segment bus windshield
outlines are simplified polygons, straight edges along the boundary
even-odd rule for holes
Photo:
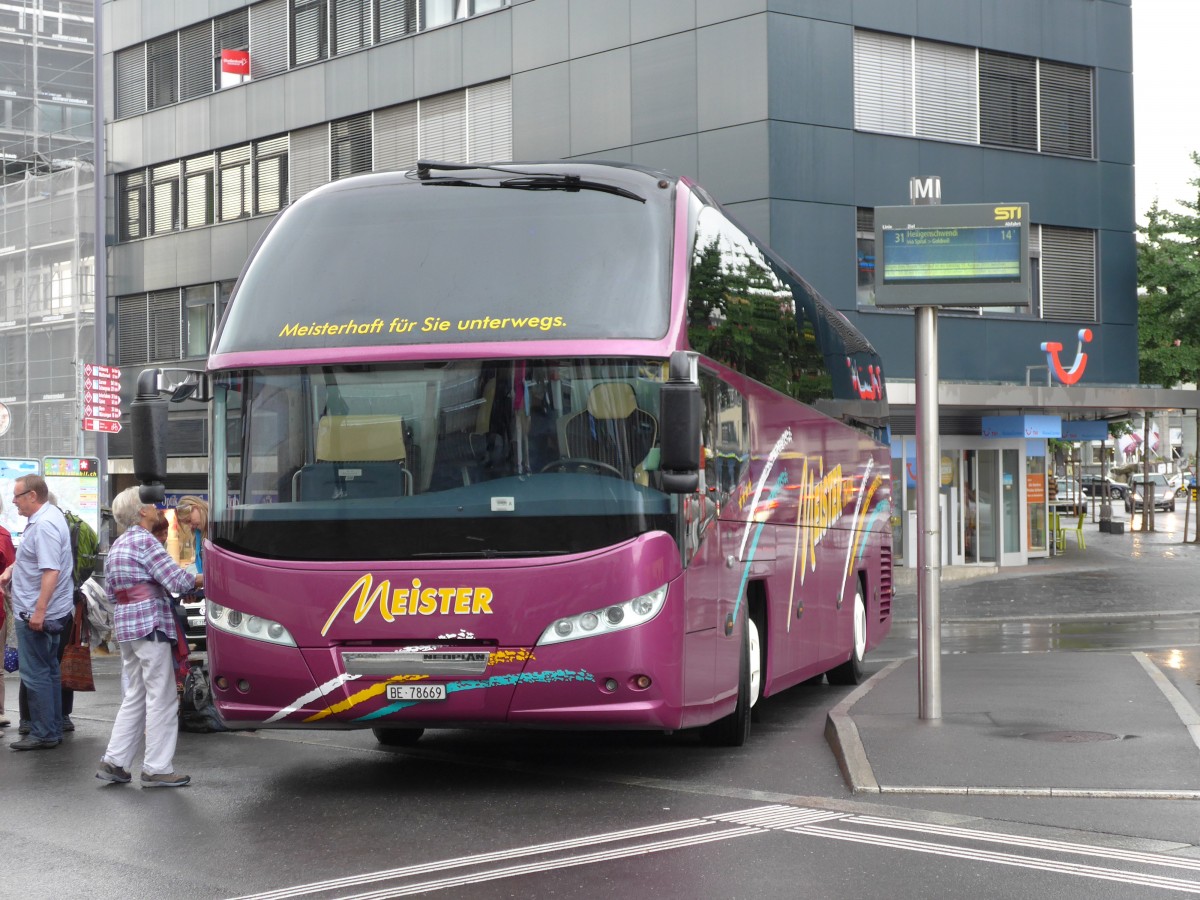
[[[211,533],[216,544],[246,555],[275,559],[338,560],[469,559],[544,556],[592,551],[654,530],[674,533],[676,498],[657,489],[658,399],[664,375],[662,360],[590,359],[482,360],[250,370],[216,376],[213,483],[227,482],[226,498],[214,497]]]
[[[434,343],[612,338],[657,339],[665,334],[669,317],[670,209],[665,191],[655,189],[651,203],[608,192],[476,187],[411,181],[381,174],[332,185],[283,212],[263,240],[241,282],[216,339],[214,354],[327,347],[408,346]]]

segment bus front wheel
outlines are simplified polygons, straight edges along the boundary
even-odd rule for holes
[[[827,676],[829,683],[835,685],[855,685],[861,682],[863,675],[863,664],[866,648],[867,617],[861,582],[855,592],[853,611],[853,644],[848,661],[828,671]]]
[[[757,699],[761,681],[761,671],[758,630],[753,620],[747,615],[742,630],[737,701],[734,711],[727,716],[702,728],[701,737],[704,742],[712,746],[741,747],[749,737],[751,723],[751,708]]]
[[[372,731],[378,742],[386,746],[402,747],[415,745],[423,734],[424,728],[390,728],[374,727]]]

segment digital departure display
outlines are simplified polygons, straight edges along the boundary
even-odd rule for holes
[[[882,251],[882,278],[886,284],[957,284],[1017,282],[1021,279],[1021,245],[1019,228],[985,226],[891,229],[885,230]]]
[[[1012,312],[1030,305],[1031,295],[1028,203],[1005,202],[996,204],[912,205],[905,207],[876,207],[874,213],[874,305],[880,308],[936,306],[966,308],[1003,307]]]

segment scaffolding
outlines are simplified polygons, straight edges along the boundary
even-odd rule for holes
[[[81,430],[83,364],[95,356],[95,189],[92,163],[81,161],[55,162],[55,172],[30,175],[0,186],[0,401],[9,411],[7,431],[0,436],[0,458],[40,458],[44,456],[96,456],[96,437]]]

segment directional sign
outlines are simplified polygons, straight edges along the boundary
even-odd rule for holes
[[[121,432],[121,422],[102,418],[88,417],[84,417],[82,421],[82,428],[86,431],[100,432],[113,434]]]
[[[120,392],[120,381],[96,377],[85,377],[84,384],[85,389],[107,391],[116,393]]]
[[[121,415],[120,407],[98,403],[85,403],[83,410],[84,416],[92,417],[111,420],[118,420]]]
[[[84,367],[84,373],[87,378],[92,376],[120,381],[121,372],[120,368],[97,364],[86,363]]]
[[[120,406],[121,398],[120,394],[104,391],[85,390],[83,399],[85,403],[101,403]]]

